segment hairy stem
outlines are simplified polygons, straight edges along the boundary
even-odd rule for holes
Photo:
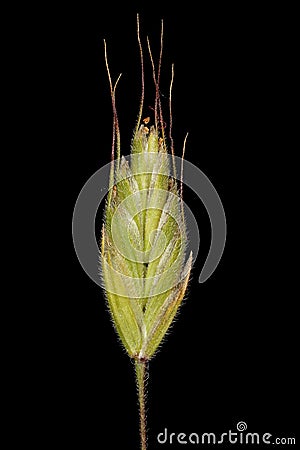
[[[138,391],[139,406],[140,428],[140,432],[141,450],[147,450],[147,444],[146,439],[147,441],[146,424],[146,408],[145,404],[146,392],[146,386],[147,366],[147,362],[143,360],[136,360],[135,364],[136,374],[136,379]]]

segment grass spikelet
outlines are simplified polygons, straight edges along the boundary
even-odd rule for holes
[[[161,32],[161,48],[158,66],[156,70],[148,38],[148,48],[153,70],[153,77],[156,91],[154,117],[142,120],[144,95],[144,57],[140,36],[138,19],[137,26],[142,73],[142,95],[138,119],[131,145],[131,154],[129,160],[121,156],[120,137],[115,98],[116,86],[119,80],[113,85],[107,60],[107,52],[105,43],[105,58],[111,93],[113,116],[112,168],[110,176],[110,190],[107,197],[101,241],[101,272],[104,290],[116,330],[128,355],[135,360],[137,385],[139,394],[140,416],[141,450],[146,450],[145,379],[149,360],[153,357],[165,336],[183,300],[189,279],[192,263],[192,255],[187,255],[187,236],[182,203],[182,182],[179,190],[176,181],[175,164],[169,164],[168,147],[174,156],[172,133],[171,104],[171,95],[174,73],[173,65],[170,89],[170,127],[168,141],[166,135],[159,92],[159,82],[161,69],[163,34]]]

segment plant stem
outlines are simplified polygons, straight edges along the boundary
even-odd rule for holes
[[[136,360],[135,365],[136,373],[136,377],[138,392],[139,406],[140,428],[140,432],[141,450],[147,450],[147,444],[146,439],[147,441],[146,428],[146,408],[145,404],[146,392],[146,388],[145,383],[146,385],[147,366],[147,362],[143,360]]]

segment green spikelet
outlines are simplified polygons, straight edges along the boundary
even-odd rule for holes
[[[106,57],[106,61],[110,84],[114,117],[114,132],[113,153],[116,136],[117,158],[113,162],[110,180],[110,189],[107,199],[102,230],[101,253],[101,273],[103,286],[115,328],[129,356],[135,359],[137,379],[139,389],[142,449],[146,449],[146,436],[144,394],[145,387],[144,382],[147,363],[157,350],[165,336],[183,300],[190,274],[192,262],[192,255],[186,255],[187,239],[182,203],[173,169],[170,165],[162,117],[158,85],[159,80],[155,73],[151,51],[149,46],[150,55],[153,67],[156,90],[154,125],[148,125],[150,119],[146,118],[142,124],[143,95],[138,122],[131,144],[131,154],[129,159],[120,155],[120,140],[115,103],[115,89],[112,85]],[[144,92],[143,63],[143,55],[137,24],[142,66],[142,86]]]
[[[170,325],[184,296],[191,266],[191,256],[186,259],[186,232],[182,212],[180,196],[175,186],[170,188],[173,182],[164,145],[160,142],[157,131],[154,126],[147,132],[142,124],[132,141],[132,156],[129,163],[122,157],[119,164],[115,164],[116,168],[114,174],[115,184],[107,202],[102,233],[102,247],[101,258],[103,285],[115,326],[124,346],[130,357],[149,360],[158,348]],[[134,152],[141,149],[140,153]]]

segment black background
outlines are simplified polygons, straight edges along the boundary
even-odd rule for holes
[[[110,160],[112,116],[108,81],[104,63],[103,38],[107,41],[110,69],[114,80],[122,72],[117,95],[123,154],[128,154],[139,103],[140,87],[140,70],[136,31],[136,13],[140,12],[141,32],[146,57],[146,35],[150,38],[154,55],[159,56],[160,20],[164,19],[164,51],[161,88],[163,103],[167,108],[171,63],[175,63],[175,78],[173,90],[173,129],[176,153],[180,156],[185,133],[189,131],[186,158],[198,166],[210,179],[221,197],[227,218],[228,232],[224,254],[218,268],[209,280],[200,286],[197,281],[210,245],[209,219],[199,199],[186,188],[185,199],[197,218],[201,236],[201,244],[187,298],[173,329],[160,351],[150,364],[148,407],[149,449],[164,448],[156,443],[156,435],[167,427],[170,432],[225,432],[236,427],[238,421],[246,421],[250,432],[271,433],[275,436],[295,436],[295,333],[296,275],[293,261],[296,203],[292,196],[296,188],[294,143],[296,67],[294,11],[283,10],[273,5],[269,8],[212,4],[210,8],[185,4],[165,6],[142,2],[136,7],[113,5],[109,8],[81,5],[65,10],[59,67],[62,83],[63,101],[61,125],[65,136],[63,153],[68,167],[68,181],[65,186],[70,190],[70,219],[77,196],[86,180],[99,168]],[[71,272],[67,280],[67,295],[60,301],[65,315],[62,365],[56,364],[59,383],[59,420],[52,425],[65,431],[65,446],[77,445],[83,448],[138,449],[138,419],[133,367],[117,340],[100,288],[89,279],[80,266],[70,241]],[[150,63],[146,64],[146,94],[144,115],[150,115],[154,97]],[[182,448],[177,444],[167,448]]]

